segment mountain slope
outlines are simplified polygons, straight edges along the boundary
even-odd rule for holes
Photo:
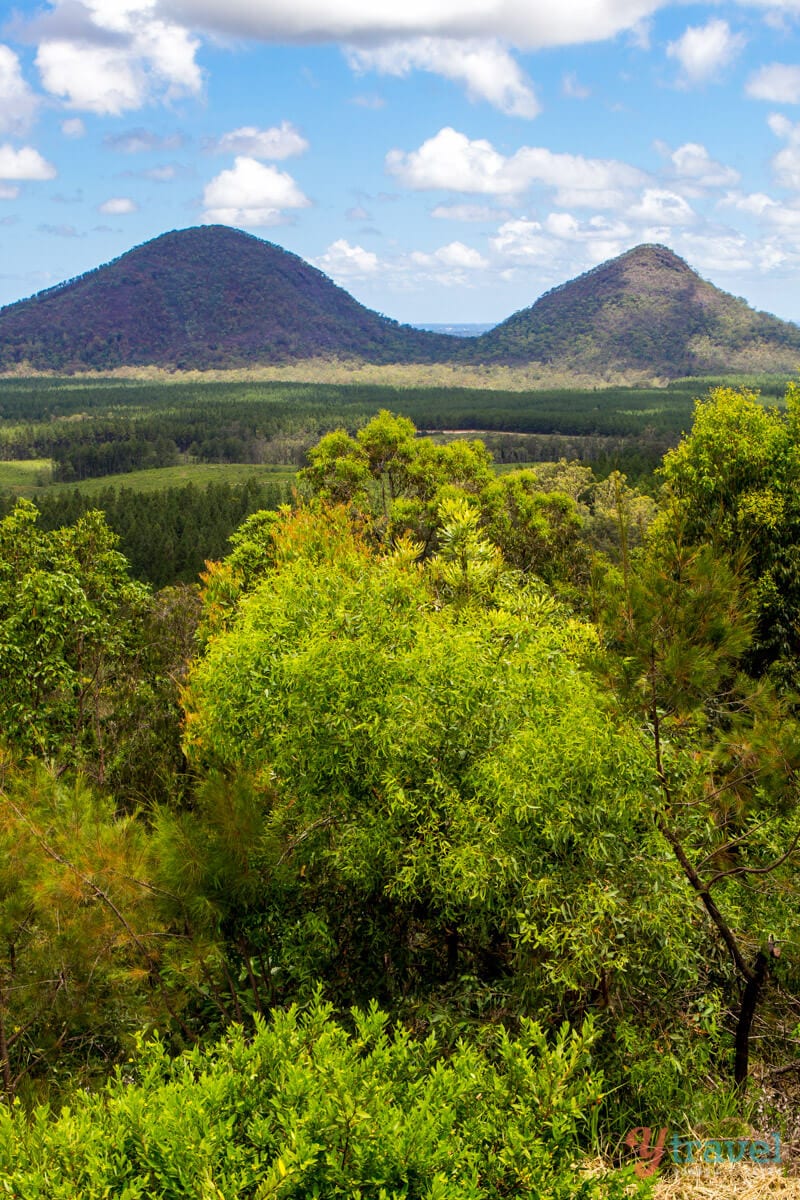
[[[106,368],[134,364],[205,368],[321,357],[359,358],[374,362],[429,361],[447,356],[454,339],[405,327],[366,308],[306,261],[268,242],[224,226],[205,226],[167,233],[74,280],[0,310],[0,367],[26,361],[36,369]]]
[[[463,353],[470,361],[505,363],[540,362],[579,372],[634,371],[670,377],[699,374],[762,371],[797,371],[800,366],[800,327],[756,310],[705,281],[672,251],[660,245],[642,245],[543,295],[532,307],[522,310],[473,342]]]

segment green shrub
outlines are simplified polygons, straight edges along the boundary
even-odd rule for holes
[[[461,1043],[445,1058],[432,1036],[421,1042],[402,1029],[389,1031],[388,1018],[373,1005],[368,1012],[353,1010],[351,1034],[333,1020],[330,1007],[317,999],[303,1015],[294,1007],[258,1024],[251,1040],[237,1027],[213,1049],[198,1048],[172,1060],[159,1039],[144,1044],[128,1075],[119,1070],[100,1095],[81,1093],[56,1116],[42,1107],[28,1120],[19,1108],[0,1110],[0,1194],[27,1200],[98,1200],[102,1197],[221,1200],[351,1197],[363,1200],[475,1200],[513,1196],[554,1200],[646,1194],[628,1170],[595,1177],[580,1167],[581,1143],[601,1094],[602,1079],[590,1070],[593,1030],[589,1022],[578,1032],[563,1026],[549,1045],[538,1024],[527,1020],[515,1040],[499,1027],[485,1032],[482,1047]]]

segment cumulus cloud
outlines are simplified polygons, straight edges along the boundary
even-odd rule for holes
[[[334,278],[350,279],[374,275],[380,269],[380,261],[377,255],[359,245],[352,245],[345,239],[338,239],[329,246],[323,255],[314,260],[316,265],[327,274]]]
[[[626,223],[596,215],[583,222],[569,212],[552,212],[541,222],[526,218],[514,218],[503,223],[489,243],[498,263],[506,268],[520,266],[535,269],[542,278],[554,278],[559,281],[568,276],[617,255],[636,241],[632,231]]]
[[[125,51],[106,47],[75,44],[64,41],[52,41],[41,44],[36,59],[44,88],[52,94],[61,97],[68,106],[105,115],[119,115],[125,110],[138,108],[145,102],[147,91],[146,76],[139,63],[129,58]]]
[[[750,98],[778,103],[800,104],[800,66],[774,63],[763,67],[748,78],[745,91]]]
[[[36,114],[40,101],[23,78],[20,62],[17,56],[8,46],[0,44],[0,133],[21,136],[27,132]]]
[[[386,170],[407,187],[417,190],[439,190],[511,197],[518,196],[534,185],[557,189],[558,202],[563,203],[566,195],[571,202],[611,207],[618,202],[622,189],[634,187],[646,182],[646,177],[637,169],[621,162],[553,152],[545,148],[524,146],[512,156],[503,156],[486,139],[473,140],[447,126],[415,151],[405,153],[395,148],[386,157]]]
[[[302,154],[309,148],[309,143],[289,121],[283,121],[281,125],[264,129],[260,129],[254,126],[245,126],[227,133],[212,143],[209,148],[217,152],[244,155],[252,158],[280,160]]]
[[[61,99],[69,107],[111,116],[138,108],[156,95],[168,98],[200,92],[203,78],[194,57],[200,42],[183,26],[156,14],[156,0],[52,0],[49,12],[32,23],[30,30],[39,43],[36,61],[44,89]]]
[[[683,197],[676,193],[665,189],[647,188],[639,199],[627,212],[630,217],[645,224],[659,227],[681,226],[694,223],[698,216]]]
[[[768,125],[773,134],[780,139],[786,141],[787,145],[774,156],[771,163],[777,182],[784,187],[800,191],[800,123],[794,124],[781,114],[772,114],[768,119]]]
[[[411,258],[414,263],[421,266],[450,268],[461,270],[475,270],[484,269],[489,266],[488,261],[476,250],[459,241],[454,241],[441,247],[431,253],[419,252],[413,252]]]
[[[714,160],[705,146],[699,143],[686,143],[674,150],[661,144],[657,146],[670,162],[670,174],[678,181],[689,184],[691,188],[700,190],[721,187],[731,187],[739,181],[740,176],[736,170]]]
[[[540,110],[532,84],[518,64],[497,40],[480,40],[460,41],[448,38],[420,37],[369,48],[351,47],[346,51],[349,65],[358,72],[375,71],[382,74],[402,77],[414,70],[428,71],[465,85],[470,99],[487,101],[505,114],[528,118],[534,118]]]
[[[746,194],[735,192],[730,192],[719,201],[718,208],[731,208],[751,216],[762,217],[770,210],[779,206],[776,201],[764,193],[754,193]]]
[[[0,180],[18,180],[43,181],[55,178],[57,174],[55,167],[44,159],[38,151],[31,147],[25,147],[15,150],[8,144],[0,146]]]
[[[689,26],[680,38],[668,44],[667,51],[668,56],[677,60],[681,67],[683,83],[688,86],[704,84],[716,78],[738,55],[746,43],[744,35],[732,33],[727,21],[715,17],[702,26]]]
[[[566,0],[560,5],[532,4],[527,0],[408,0],[402,4],[377,4],[372,0],[278,0],[227,0],[223,6],[218,0],[161,0],[161,10],[192,28],[204,28],[271,41],[296,41],[300,42],[345,41],[366,44],[424,36],[459,39],[498,38],[525,49],[582,43],[612,37],[624,30],[630,30],[659,7],[658,0]]]
[[[207,184],[204,191],[205,222],[256,227],[276,225],[287,220],[285,210],[307,207],[310,202],[289,174],[271,166],[266,166],[250,156],[236,156],[233,168],[223,171]]]
[[[718,232],[714,237],[692,234],[683,235],[680,245],[681,252],[690,260],[693,266],[703,274],[714,275],[720,273],[746,271],[751,269],[762,255],[757,247],[749,244],[744,235],[733,232],[724,233]]]
[[[135,201],[128,197],[112,197],[102,203],[98,207],[98,211],[106,215],[128,215],[138,211],[138,206]]]

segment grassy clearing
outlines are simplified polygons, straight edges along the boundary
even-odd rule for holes
[[[48,459],[31,459],[12,461],[0,461],[0,490],[10,491],[22,495],[41,489],[49,483],[52,475],[52,462]]]
[[[292,467],[256,464],[190,464],[96,477],[72,484],[52,484],[42,486],[40,477],[43,465],[49,469],[50,465],[47,460],[31,460],[27,462],[0,462],[0,489],[32,497],[46,493],[80,491],[87,495],[99,493],[109,488],[125,488],[139,492],[149,492],[195,484],[199,489],[213,483],[240,484],[254,477],[261,482],[290,483],[296,473]],[[28,467],[27,471],[13,469]]]

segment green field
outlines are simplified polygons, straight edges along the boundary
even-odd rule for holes
[[[194,463],[97,477],[70,484],[42,484],[43,475],[52,469],[49,460],[0,461],[0,490],[11,491],[16,495],[34,498],[45,493],[80,491],[86,495],[98,494],[110,487],[122,487],[141,493],[183,487],[191,483],[200,489],[212,483],[240,484],[252,479],[262,482],[291,483],[296,473],[292,468],[278,465],[225,463],[220,464]]]
[[[43,485],[48,484],[52,477],[52,461],[48,459],[25,459],[12,461],[0,461],[0,491],[10,491],[18,495],[28,495],[43,489]]]

